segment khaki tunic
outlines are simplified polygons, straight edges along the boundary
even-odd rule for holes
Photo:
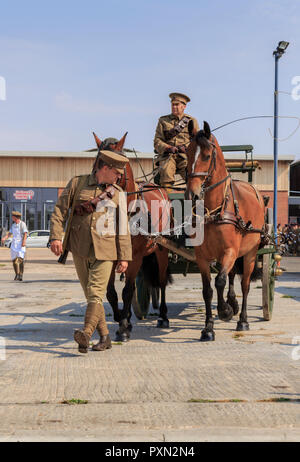
[[[168,141],[166,140],[164,132],[167,130],[173,129],[180,121],[178,117],[171,114],[160,117],[157,126],[154,141],[154,147],[158,154],[159,154],[158,158],[160,158],[169,146],[178,146],[183,145],[188,146],[190,142],[190,136],[188,130],[188,125],[177,135],[172,138]],[[186,116],[193,120],[194,124],[194,128],[198,131],[199,127],[197,120],[191,116],[187,114],[183,114],[182,118]]]
[[[100,201],[97,206],[96,211],[90,214],[85,214],[82,216],[74,215],[72,219],[69,238],[66,249],[70,251],[75,255],[84,258],[89,258],[93,257],[99,260],[113,261],[117,260],[128,261],[132,260],[132,253],[131,238],[128,226],[127,215],[127,205],[125,199],[125,205],[121,194],[122,190],[119,186],[115,185],[115,196],[110,200]],[[51,217],[50,234],[50,240],[57,239],[62,241],[65,225],[69,210],[72,206],[75,193],[80,177],[74,177],[70,181],[58,199],[53,213]],[[86,179],[76,202],[77,206],[100,195],[106,187],[98,185],[94,175],[86,175]],[[113,226],[112,214],[116,219],[116,227]],[[119,221],[120,215],[122,223]],[[122,205],[120,208],[120,201]]]
[[[188,130],[188,123],[182,131],[172,138],[166,141],[165,132],[174,128],[180,121],[178,117],[172,114],[164,116],[160,117],[157,126],[154,141],[154,146],[155,150],[158,154],[156,162],[159,166],[160,184],[163,186],[167,186],[173,184],[175,180],[175,174],[178,172],[185,181],[187,162],[187,157],[185,153],[165,153],[166,149],[172,146],[177,147],[183,145],[187,148],[190,143],[190,136]],[[183,114],[182,118],[187,117],[194,121],[194,129],[199,130],[199,126],[197,120],[187,114]]]

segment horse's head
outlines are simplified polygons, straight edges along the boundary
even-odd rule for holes
[[[108,150],[120,153],[127,157],[122,152],[127,134],[127,131],[124,135],[119,141],[115,138],[107,138],[103,141],[99,139],[97,135],[93,132],[96,143],[98,149],[98,153],[93,166],[93,170],[94,172],[99,158],[99,154],[101,150]],[[127,189],[128,182],[134,181],[133,173],[131,167],[129,163],[127,163],[125,169],[124,173],[120,179],[119,184],[123,189]]]
[[[193,124],[189,123],[189,131],[192,139],[187,151],[188,162],[187,171],[187,197],[190,199],[203,199],[205,190],[205,188],[217,181],[219,176],[226,172],[225,161],[220,147],[216,139],[212,134],[208,123],[204,121],[203,129],[197,132],[194,131]]]

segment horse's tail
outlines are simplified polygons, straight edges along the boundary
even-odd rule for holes
[[[250,277],[250,281],[255,281],[262,278],[262,268],[260,267],[258,267],[257,260],[256,260],[254,268]],[[235,268],[236,273],[242,275],[244,271],[244,267],[243,269],[244,263],[244,257],[239,257],[235,262],[234,268]]]
[[[160,288],[161,286],[159,279],[159,267],[155,253],[154,252],[149,255],[144,257],[142,263],[141,270],[143,274],[146,284],[153,288]],[[166,285],[173,283],[173,279],[168,266],[167,271],[167,281]]]

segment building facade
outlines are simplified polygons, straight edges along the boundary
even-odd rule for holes
[[[289,207],[289,214],[290,222],[300,224],[300,162],[299,160],[292,163],[290,167],[290,186]]]

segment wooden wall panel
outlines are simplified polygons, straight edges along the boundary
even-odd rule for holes
[[[76,175],[85,174],[90,172],[95,158],[36,158],[30,157],[24,158],[0,157],[0,187],[48,187],[63,188],[72,177]],[[273,190],[273,161],[260,161],[261,169],[253,172],[253,183],[261,190]],[[153,171],[153,162],[151,158],[137,159],[132,158],[130,161],[135,178],[143,176],[142,168],[147,175]],[[289,162],[278,161],[278,190],[284,191],[288,191],[289,187]],[[248,174],[232,173],[233,177],[247,181]]]
[[[258,161],[262,169],[256,169],[253,173],[253,179],[252,183],[260,190],[268,190],[273,191],[274,187],[274,177],[273,162],[269,161]],[[278,190],[287,191],[289,190],[289,163],[282,161],[278,161],[278,174],[277,178],[278,184]],[[241,180],[248,181],[248,173],[232,173],[232,177]]]

